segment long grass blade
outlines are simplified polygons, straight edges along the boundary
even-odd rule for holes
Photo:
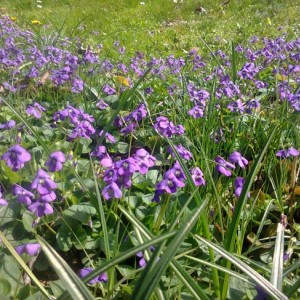
[[[31,270],[16,251],[14,248],[6,238],[2,231],[0,231],[0,239],[7,248],[9,251],[20,265],[22,268],[28,275],[40,291],[49,299],[54,299],[54,297],[50,295],[46,289],[44,287],[33,273]]]
[[[272,283],[274,287],[281,291],[282,289],[283,268],[283,264],[284,246],[284,233],[285,227],[282,223],[278,223],[277,229],[277,233],[275,246],[273,258],[273,262],[270,282]]]
[[[73,271],[70,267],[59,255],[42,237],[38,236],[37,235],[37,239],[41,246],[46,256],[53,267],[57,274],[64,283],[66,290],[73,299],[82,300],[94,300],[94,297],[86,286],[82,281]]]
[[[253,269],[246,264],[241,260],[236,257],[227,251],[223,249],[219,246],[197,235],[196,234],[195,238],[199,243],[203,243],[218,253],[224,258],[229,261],[242,271],[258,284],[260,286],[271,296],[275,299],[282,300],[288,300],[287,296],[285,295],[280,291],[276,288],[268,281]]]

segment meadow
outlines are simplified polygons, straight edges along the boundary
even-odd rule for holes
[[[300,201],[299,153],[300,149],[300,74],[299,1],[158,1],[34,0],[3,0],[0,6],[0,289],[1,299],[160,299],[300,299],[300,277]]]

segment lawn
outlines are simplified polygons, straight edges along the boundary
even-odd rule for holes
[[[179,3],[169,0],[152,1],[70,0],[15,1],[3,0],[0,7],[0,290],[3,299],[234,299],[300,299],[300,275],[300,201],[299,153],[300,149],[300,74],[299,1],[183,1]]]

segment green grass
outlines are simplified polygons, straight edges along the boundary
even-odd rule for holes
[[[40,25],[32,25],[31,20],[38,20],[43,24],[47,24],[54,30],[63,28],[64,34],[69,35],[84,37],[87,45],[101,43],[105,46],[106,55],[116,55],[108,49],[116,39],[127,48],[128,55],[140,50],[150,55],[163,55],[171,53],[181,53],[195,47],[202,48],[206,51],[200,37],[209,42],[212,46],[216,44],[220,47],[229,47],[232,41],[236,43],[247,40],[250,36],[255,35],[273,37],[278,35],[278,27],[282,25],[289,36],[295,36],[299,33],[298,14],[300,7],[300,0],[281,0],[277,1],[257,0],[231,1],[227,4],[222,6],[221,1],[195,0],[184,1],[179,5],[170,0],[145,0],[143,6],[140,1],[126,0],[115,1],[107,0],[90,0],[86,1],[76,0],[42,0],[42,8],[38,8],[35,0],[3,0],[1,7],[1,12],[12,17],[17,17],[16,23],[32,27],[38,31],[44,28]],[[206,12],[199,12],[200,8],[204,8]],[[100,35],[93,34],[96,30]]]

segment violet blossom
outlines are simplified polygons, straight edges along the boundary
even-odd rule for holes
[[[1,124],[0,125],[0,129],[10,129],[14,127],[15,127],[16,123],[16,121],[14,120],[10,120],[5,123]]]
[[[20,186],[20,185],[15,184],[13,187],[13,189],[12,194],[17,197],[17,199],[19,203],[23,203],[28,206],[29,205],[31,204],[33,199],[34,199],[34,194]]]
[[[232,164],[228,162],[223,158],[219,156],[218,155],[215,159],[216,165],[216,169],[219,173],[229,177],[229,176],[233,175],[232,174],[230,169],[235,169],[235,166]]]
[[[122,197],[122,192],[118,185],[113,181],[112,182],[104,187],[102,191],[102,194],[105,199],[108,200],[112,198],[116,198],[118,199]]]
[[[186,160],[190,160],[193,156],[192,153],[185,148],[180,144],[181,145],[176,146],[175,144],[174,147],[179,155],[184,159]],[[174,158],[176,158],[176,156],[172,148],[169,146],[167,149],[167,150],[171,155]]]
[[[25,163],[26,162],[30,161],[31,157],[30,153],[25,150],[24,148],[17,144],[8,149],[8,151],[1,156],[1,159],[5,161],[8,167],[12,168],[13,171],[17,171],[23,168]]]
[[[90,279],[89,284],[93,285],[97,283],[103,282],[107,282],[108,281],[108,277],[106,272],[105,272],[98,276],[97,276],[91,280]],[[89,267],[87,267],[79,270],[78,274],[80,278],[84,278],[85,277],[93,271],[93,268]]]
[[[300,154],[298,150],[293,147],[289,147],[291,148],[279,150],[276,154],[277,157],[280,157],[285,159],[286,158],[291,157],[289,156],[296,157],[300,155],[298,154]]]
[[[206,183],[203,177],[204,175],[202,171],[201,172],[200,168],[196,167],[191,170],[191,172],[192,178],[194,182],[195,185],[198,186],[205,185]]]
[[[59,171],[62,169],[64,162],[65,164],[66,159],[64,153],[61,151],[56,151],[52,153],[49,158],[45,163],[45,165],[48,169],[50,172],[54,172]]]
[[[236,151],[235,151],[229,155],[229,160],[233,163],[237,163],[241,168],[245,168],[248,164],[248,160],[241,155],[242,154]]]
[[[20,255],[25,254],[23,253],[30,255],[30,256],[34,256],[38,254],[40,250],[41,247],[40,244],[36,243],[28,243],[26,244],[20,245],[15,248],[16,252]]]
[[[243,177],[237,177],[234,181],[235,190],[234,193],[236,196],[237,197],[239,197],[242,191],[245,180]],[[248,197],[250,196],[248,192]]]
[[[42,113],[46,110],[43,106],[36,102],[35,102],[31,105],[27,106],[26,111],[27,114],[30,115],[34,116],[35,118],[40,119],[42,117]]]
[[[8,204],[7,199],[6,201],[3,197],[2,199],[2,192],[0,192],[0,206],[7,206]]]

